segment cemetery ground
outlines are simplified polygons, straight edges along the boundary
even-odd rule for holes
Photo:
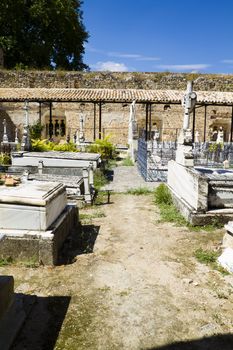
[[[54,267],[34,266],[33,261],[0,266],[0,274],[13,274],[15,281],[15,292],[26,300],[31,300],[33,304],[23,327],[12,347],[13,350],[31,349],[64,350],[159,349],[163,350],[178,349],[198,349],[225,350],[233,348],[233,338],[231,334],[233,329],[232,309],[233,295],[233,277],[219,270],[203,252],[207,250],[214,254],[219,251],[224,229],[195,231],[191,228],[160,221],[159,207],[154,204],[154,194],[135,195],[125,193],[111,194],[111,204],[96,203],[96,205],[80,210],[81,229],[76,237],[67,241],[61,256],[61,265]],[[201,256],[197,260],[197,250]],[[200,263],[200,259],[210,264]]]

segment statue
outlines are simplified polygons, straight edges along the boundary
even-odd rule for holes
[[[182,104],[184,108],[184,115],[182,135],[183,137],[183,144],[191,144],[192,142],[192,134],[190,129],[189,128],[190,118],[190,114],[193,110],[195,106],[196,102],[197,95],[196,94],[193,90],[193,85],[192,81],[188,81],[187,85],[187,89],[183,99]]]
[[[197,143],[199,143],[199,131],[196,131],[195,134],[195,138],[194,142]]]
[[[222,126],[220,126],[219,130],[218,130],[216,143],[224,143],[224,132]]]
[[[84,118],[85,118],[83,114],[81,112],[80,119],[80,125],[79,136],[79,140],[81,143],[85,141],[84,130]]]
[[[4,127],[3,134],[3,143],[8,143],[8,138],[6,128],[6,119],[4,119],[3,122],[3,129]]]

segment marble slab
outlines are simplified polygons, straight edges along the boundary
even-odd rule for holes
[[[174,161],[168,161],[168,184],[172,191],[173,191],[189,205],[194,209],[200,211],[206,211],[208,208],[208,183],[207,179],[192,168],[186,167],[181,165]]]
[[[79,152],[66,152],[51,151],[47,152],[12,152],[12,167],[23,166],[38,166],[39,161],[42,161],[44,167],[88,167],[92,161],[94,168],[97,168],[100,162],[100,154],[95,153]]]
[[[34,181],[32,182],[27,182],[16,187],[0,187],[0,229],[47,230],[65,208],[67,204],[67,200],[65,187],[61,183],[51,182]]]

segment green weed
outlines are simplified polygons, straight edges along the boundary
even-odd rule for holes
[[[149,189],[145,187],[138,187],[140,188],[126,190],[128,191],[126,192],[127,194],[136,195],[147,195],[152,193],[153,192]]]
[[[106,216],[105,213],[104,213],[100,211],[95,211],[89,214],[90,213],[80,213],[79,217],[80,221],[84,221],[89,220],[91,221],[92,219],[104,217]]]
[[[105,186],[108,182],[108,180],[104,173],[99,169],[96,169],[94,173],[94,188],[98,190],[102,187]]]
[[[195,257],[200,263],[205,264],[213,268],[213,269],[218,271],[224,275],[228,275],[229,273],[228,271],[218,264],[217,259],[219,255],[219,252],[208,250],[204,250],[201,248],[200,248],[196,250],[194,254]]]
[[[173,202],[171,194],[168,188],[165,184],[161,184],[155,189],[154,193],[155,199],[155,203],[159,205],[169,205],[173,204]]]
[[[159,206],[160,212],[161,222],[169,222],[174,223],[178,226],[187,226],[188,224],[184,217],[183,217],[177,209],[173,204],[160,204]]]
[[[121,165],[124,166],[134,166],[134,163],[130,157],[126,157],[128,158],[123,159]]]
[[[13,259],[10,257],[6,257],[8,258],[4,258],[0,259],[0,267],[6,266],[12,264],[13,263]]]

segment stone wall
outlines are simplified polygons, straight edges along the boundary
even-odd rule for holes
[[[186,84],[188,79],[192,79],[196,80],[194,90],[232,91],[233,91],[233,75],[197,74],[185,74],[164,72],[160,73],[156,72],[151,73],[147,72],[76,72],[54,71],[34,71],[0,70],[0,87],[11,87],[18,88],[22,87],[41,88],[91,88],[142,89],[186,89]]]

